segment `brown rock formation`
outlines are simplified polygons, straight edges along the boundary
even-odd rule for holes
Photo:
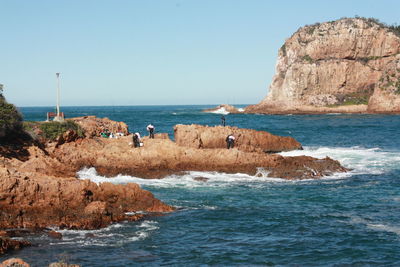
[[[343,172],[347,171],[345,168],[341,167],[339,162],[331,159],[327,156],[325,159],[315,160],[316,159],[311,157],[305,156],[298,157],[286,157],[279,161],[279,162],[276,166],[269,169],[271,171],[268,176],[275,177],[280,177],[286,179],[293,179],[293,177],[297,177],[298,179],[302,179],[319,178],[328,175],[332,174],[334,172]]]
[[[78,124],[82,127],[85,132],[85,137],[91,137],[100,136],[101,133],[107,131],[114,133],[122,133],[125,135],[129,134],[128,126],[123,122],[113,121],[107,118],[97,118],[94,116],[86,116],[84,117],[79,117],[70,119]]]
[[[264,131],[258,131],[250,129],[243,129],[235,127],[223,126],[210,127],[198,125],[175,125],[174,130],[175,140],[178,145],[195,148],[226,148],[226,138],[229,134],[233,134],[236,138],[235,143],[235,147],[239,150],[250,152],[277,152],[302,149],[301,144],[291,137],[287,137],[277,136]]]
[[[391,94],[389,104],[385,104],[388,98],[383,90],[376,90],[379,80],[383,77],[386,67],[400,52],[400,37],[389,28],[371,19],[355,18],[357,19],[341,19],[336,21],[302,27],[288,39],[279,51],[275,75],[266,98],[256,105],[250,106],[245,109],[248,113],[323,113],[336,112],[357,113],[369,111],[398,112],[394,107],[400,96]],[[368,106],[368,99],[374,93],[373,102]],[[377,102],[383,102],[379,106]]]
[[[30,267],[30,265],[21,259],[19,258],[11,258],[7,260],[6,260],[1,263],[0,262],[0,267]]]
[[[242,172],[255,175],[260,167],[270,172],[269,176],[278,176],[288,179],[318,178],[331,173],[347,171],[338,162],[328,158],[318,159],[307,157],[294,157],[286,158],[276,154],[270,156],[263,151],[277,151],[301,148],[300,144],[292,138],[275,136],[265,132],[227,127],[206,127],[195,125],[188,126],[180,125],[176,127],[176,139],[185,146],[179,145],[169,139],[167,134],[158,134],[155,139],[143,138],[144,146],[139,148],[132,148],[132,136],[126,136],[116,139],[112,139],[96,137],[84,138],[69,142],[50,142],[40,147],[30,143],[25,146],[21,143],[16,154],[10,153],[14,145],[0,149],[0,229],[43,229],[49,227],[76,229],[97,229],[122,220],[137,220],[145,216],[134,212],[138,211],[157,212],[168,212],[174,209],[155,198],[150,192],[140,188],[137,184],[116,185],[109,183],[96,184],[92,182],[75,178],[76,172],[85,167],[94,167],[102,175],[127,174],[142,177],[163,177],[168,174],[194,170],[201,171],[218,171],[230,173]],[[233,132],[237,137],[237,148],[227,150],[224,143],[226,135]],[[200,140],[202,144],[201,148],[209,147],[213,149],[199,149],[198,145],[192,146]],[[49,235],[60,238],[59,234],[46,230]],[[94,128],[89,136],[97,135]],[[88,125],[82,118],[81,125]],[[10,231],[5,231],[8,236],[12,235]],[[90,126],[93,118],[88,118]],[[96,123],[103,124],[96,119]],[[70,135],[66,134],[66,141]]]
[[[71,168],[71,172],[75,172],[84,167],[95,167],[99,174],[107,176],[112,176],[120,174],[126,174],[139,177],[152,178],[161,178],[170,174],[186,171],[217,171],[231,173],[241,172],[254,175],[257,171],[258,167],[262,167],[268,170],[272,168],[279,169],[287,168],[286,165],[281,164],[285,158],[279,155],[271,155],[261,152],[260,148],[255,147],[256,152],[250,152],[242,151],[236,148],[229,150],[225,148],[201,149],[190,147],[180,146],[168,139],[150,139],[144,140],[144,146],[139,148],[132,148],[129,144],[131,137],[130,136],[119,139],[86,139],[78,145],[71,143],[65,144],[61,147],[54,150],[52,156],[58,159],[61,164],[68,163]],[[312,170],[314,165],[320,165],[322,170],[331,161],[336,166],[336,170],[340,172],[346,170],[338,163],[330,159],[318,160],[320,159],[313,159],[306,162],[300,157],[293,157],[288,160],[295,163],[299,160],[304,164],[304,168],[308,167]],[[295,179],[304,179],[306,175],[300,174],[300,172],[291,172],[292,176],[286,178]],[[299,144],[293,139],[293,145]],[[294,163],[290,168],[297,168]],[[316,176],[314,175],[309,175],[308,179]],[[333,169],[326,172],[334,172]],[[29,164],[29,166],[34,166],[34,164]]]
[[[400,113],[400,55],[397,55],[394,60],[387,64],[385,67],[382,75],[378,82],[373,94],[369,101],[368,110],[369,112],[382,113],[392,112],[395,113]]]
[[[142,216],[126,216],[125,212],[145,211],[158,212],[173,211],[171,207],[154,198],[150,192],[141,189],[137,184],[117,185],[109,183],[96,184],[92,182],[79,180],[75,178],[58,178],[35,172],[26,172],[22,173],[12,168],[1,167],[0,191],[1,199],[0,228],[43,228],[51,226],[74,229],[95,229],[107,226],[113,222],[124,220],[137,220]]]

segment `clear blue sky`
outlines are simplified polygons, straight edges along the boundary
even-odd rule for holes
[[[388,24],[399,23],[400,1],[394,0],[331,1],[317,0],[290,1],[214,0],[161,0],[157,1],[147,0],[94,0],[0,0],[0,41],[0,83],[5,85],[4,93],[8,101],[20,106],[55,106],[56,71],[61,73],[62,105],[129,105],[249,103],[257,103],[265,96],[273,75],[278,49],[300,26],[358,15],[368,17],[374,17]]]

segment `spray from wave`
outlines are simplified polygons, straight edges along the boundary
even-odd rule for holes
[[[216,110],[208,112],[210,113],[219,114],[226,115],[230,113],[224,108],[226,107],[222,107]]]
[[[150,236],[153,232],[159,229],[158,222],[149,220],[146,220],[136,224],[128,223],[122,223],[114,224],[102,229],[94,230],[63,230],[55,229],[63,235],[63,239],[59,241],[53,241],[54,243],[65,245],[94,246],[120,246],[129,243],[143,240]]]
[[[304,147],[304,150],[299,150],[279,153],[283,156],[298,156],[302,155],[311,156],[317,158],[323,158],[327,156],[339,161],[343,166],[353,169],[352,174],[381,174],[394,169],[398,168],[398,163],[400,159],[400,152],[391,152],[383,151],[379,148],[363,148],[356,146],[354,147]]]

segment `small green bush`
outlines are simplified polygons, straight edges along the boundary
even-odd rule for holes
[[[58,122],[56,122],[52,121],[54,122],[50,122],[42,123],[40,126],[40,130],[42,131],[42,135],[47,139],[52,140],[54,140],[59,136],[65,132],[69,130],[73,130],[77,133],[79,137],[83,137],[84,136],[84,132],[82,128],[79,125],[72,121]]]
[[[394,93],[399,95],[400,93],[400,80],[399,78],[395,85],[395,89]]]
[[[280,49],[282,52],[283,56],[286,56],[286,48],[285,44],[283,44]]]
[[[302,57],[302,60],[309,62],[307,63],[312,63],[315,61],[308,55],[306,55]]]

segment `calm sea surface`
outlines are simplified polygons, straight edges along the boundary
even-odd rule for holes
[[[52,261],[63,260],[85,266],[155,266],[162,265],[185,266],[279,265],[320,266],[365,266],[400,266],[400,116],[384,115],[344,115],[340,114],[318,115],[271,115],[231,114],[225,116],[228,125],[267,131],[279,135],[292,136],[302,143],[306,150],[282,153],[284,155],[309,155],[320,158],[330,156],[353,170],[347,174],[338,174],[320,180],[286,181],[276,178],[258,178],[242,174],[228,174],[212,172],[190,172],[182,176],[171,176],[161,180],[148,180],[128,176],[106,177],[98,176],[95,169],[83,169],[77,175],[82,179],[90,179],[96,182],[109,181],[119,184],[135,182],[154,193],[156,197],[171,205],[179,208],[176,212],[158,217],[151,217],[139,222],[114,224],[107,228],[93,231],[61,231],[64,239],[56,240],[43,236],[29,237],[35,245],[0,258],[21,257],[35,266],[44,266]],[[154,123],[157,132],[168,132],[172,138],[174,124],[189,124],[216,125],[220,123],[220,114],[207,114],[200,111],[207,106],[126,106],[122,107],[66,107],[62,110],[70,117],[92,115],[126,122],[131,132],[138,131],[144,136],[146,124]],[[26,120],[44,120],[46,111],[53,111],[53,108],[20,108]],[[199,176],[209,178],[207,182],[192,180]]]

